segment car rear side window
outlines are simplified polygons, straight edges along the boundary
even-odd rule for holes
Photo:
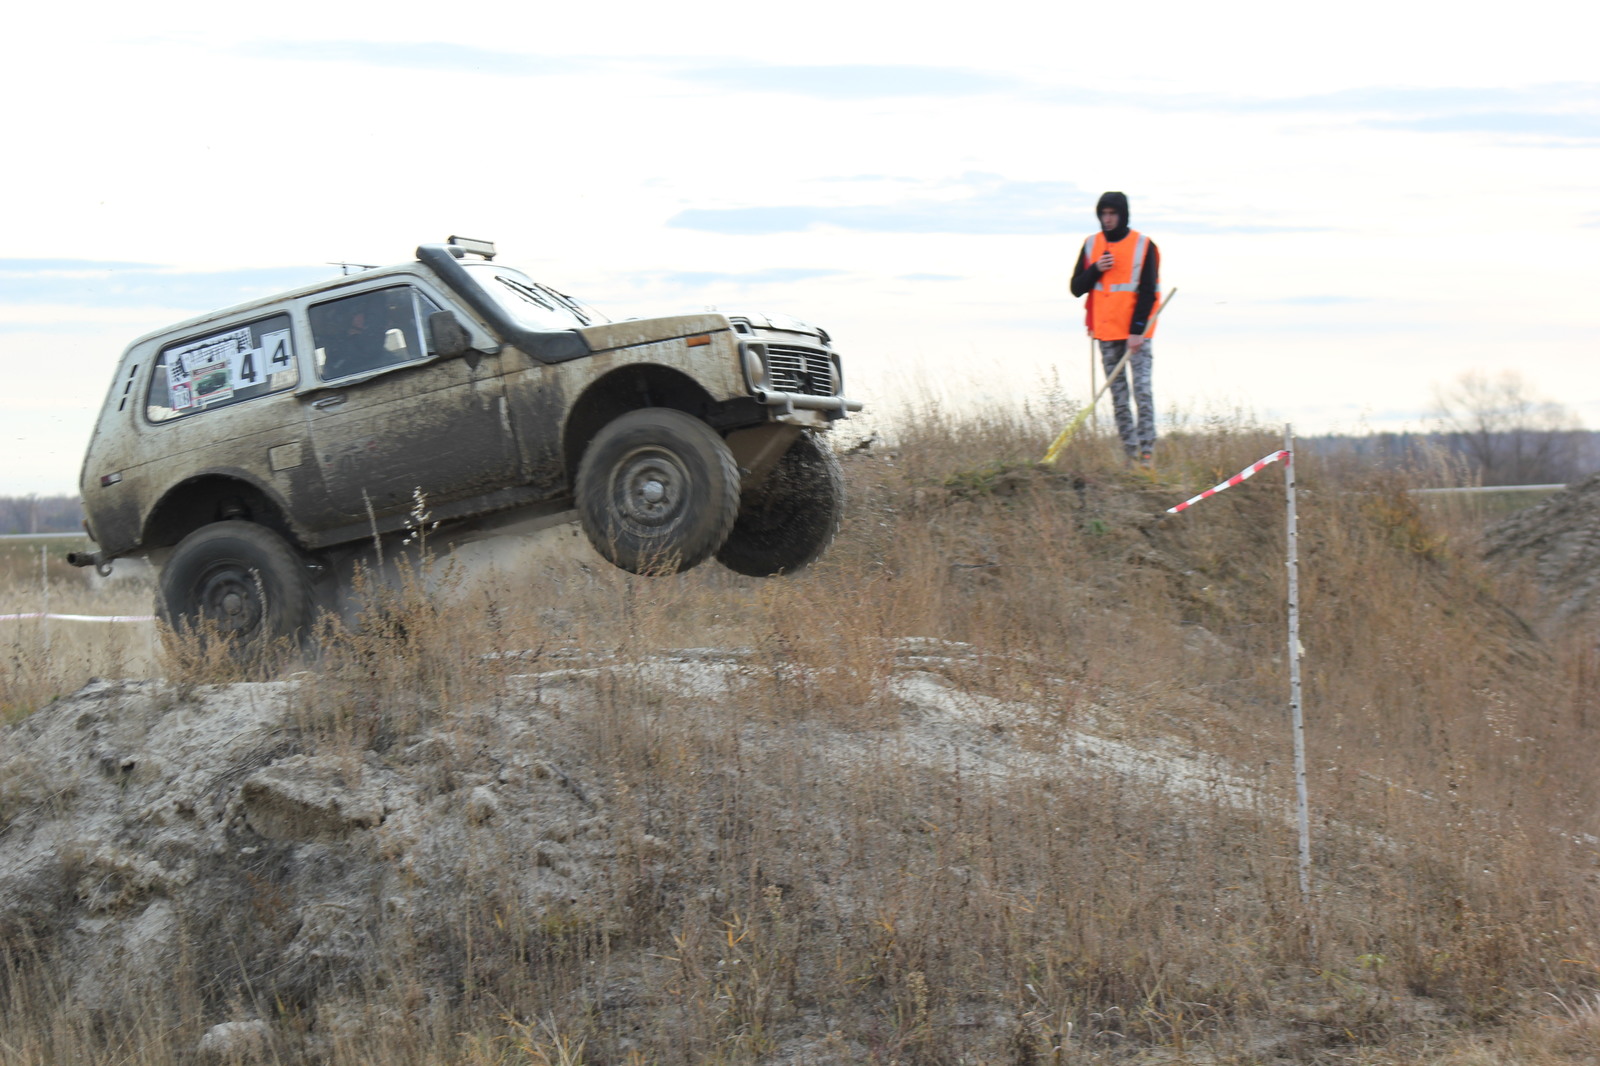
[[[396,286],[359,293],[313,306],[308,310],[314,345],[314,360],[320,381],[330,381],[420,361],[428,356],[423,325],[426,315],[440,308],[435,302],[411,286]]]
[[[147,398],[147,416],[151,422],[163,422],[295,387],[298,375],[288,314],[279,314],[250,323],[205,333],[163,347],[156,363]]]

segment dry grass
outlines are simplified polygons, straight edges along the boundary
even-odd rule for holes
[[[590,675],[594,714],[568,724],[625,849],[604,888],[562,910],[529,910],[491,855],[460,890],[460,923],[449,942],[422,943],[403,927],[386,930],[336,1015],[316,987],[221,987],[201,945],[167,997],[138,1017],[94,1018],[75,1008],[38,958],[9,948],[0,975],[0,1057],[7,1062],[183,1062],[216,1020],[272,1015],[280,1033],[312,1035],[325,1062],[521,1064],[882,1063],[1570,1063],[1599,1055],[1600,922],[1593,887],[1599,673],[1593,641],[1538,641],[1475,561],[1469,523],[1416,507],[1398,475],[1299,464],[1302,610],[1316,893],[1308,910],[1296,884],[1286,703],[1282,476],[1267,473],[1176,518],[1161,511],[1280,446],[1278,434],[1228,420],[1186,429],[1163,442],[1154,478],[1123,469],[1092,435],[1072,443],[1053,472],[1032,466],[1060,412],[1023,412],[988,422],[922,417],[895,446],[848,459],[852,505],[839,544],[799,577],[760,583],[709,566],[674,578],[641,579],[597,566],[472,576],[434,571],[374,596],[364,630],[330,631],[303,688],[302,749],[351,757],[387,752],[426,725],[459,731],[462,752],[493,736],[495,709],[534,698],[563,665],[613,664]],[[904,637],[965,649],[933,667],[974,695],[1036,708],[990,728],[1063,770],[1002,778],[907,757],[907,711],[891,684],[907,667]],[[1062,751],[1061,736],[1079,726],[1150,749],[1217,757],[1259,788],[1256,800],[1169,795]],[[0,701],[12,716],[115,666],[113,652],[48,647],[13,626]],[[686,648],[739,649],[731,696],[719,700],[664,694],[641,663]],[[293,1061],[304,1049],[262,1043],[256,1061]],[[93,612],[147,610],[147,600],[98,600]],[[277,913],[266,894],[258,909],[265,938]],[[7,584],[26,601],[24,572]]]
[[[53,699],[78,689],[88,678],[147,674],[153,665],[154,635],[150,625],[31,619],[0,621],[0,724],[8,722]],[[150,615],[154,583],[145,567],[120,563],[111,579],[101,579],[90,569],[77,569],[65,563],[66,552],[86,547],[88,542],[55,538],[26,538],[0,543],[0,614]]]

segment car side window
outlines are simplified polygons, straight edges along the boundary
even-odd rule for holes
[[[148,391],[146,412],[150,422],[163,422],[292,388],[299,380],[288,314],[277,314],[255,322],[204,334],[164,346],[159,354]]]
[[[412,287],[402,285],[364,292],[311,306],[308,310],[314,345],[314,360],[320,381],[331,381],[419,361],[428,356],[423,323],[426,314],[438,308],[436,303]]]

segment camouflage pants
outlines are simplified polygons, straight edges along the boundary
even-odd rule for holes
[[[1156,436],[1155,417],[1152,388],[1152,342],[1147,339],[1138,352],[1129,358],[1128,367],[1111,382],[1111,392],[1118,433],[1126,453],[1133,458],[1152,451]],[[1122,358],[1127,341],[1097,341],[1100,349],[1104,373],[1110,374]],[[1128,376],[1131,370],[1134,409],[1130,404]]]

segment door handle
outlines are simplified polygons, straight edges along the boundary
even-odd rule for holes
[[[323,398],[313,402],[312,407],[319,409],[325,409],[340,405],[346,402],[346,396],[342,394]]]

